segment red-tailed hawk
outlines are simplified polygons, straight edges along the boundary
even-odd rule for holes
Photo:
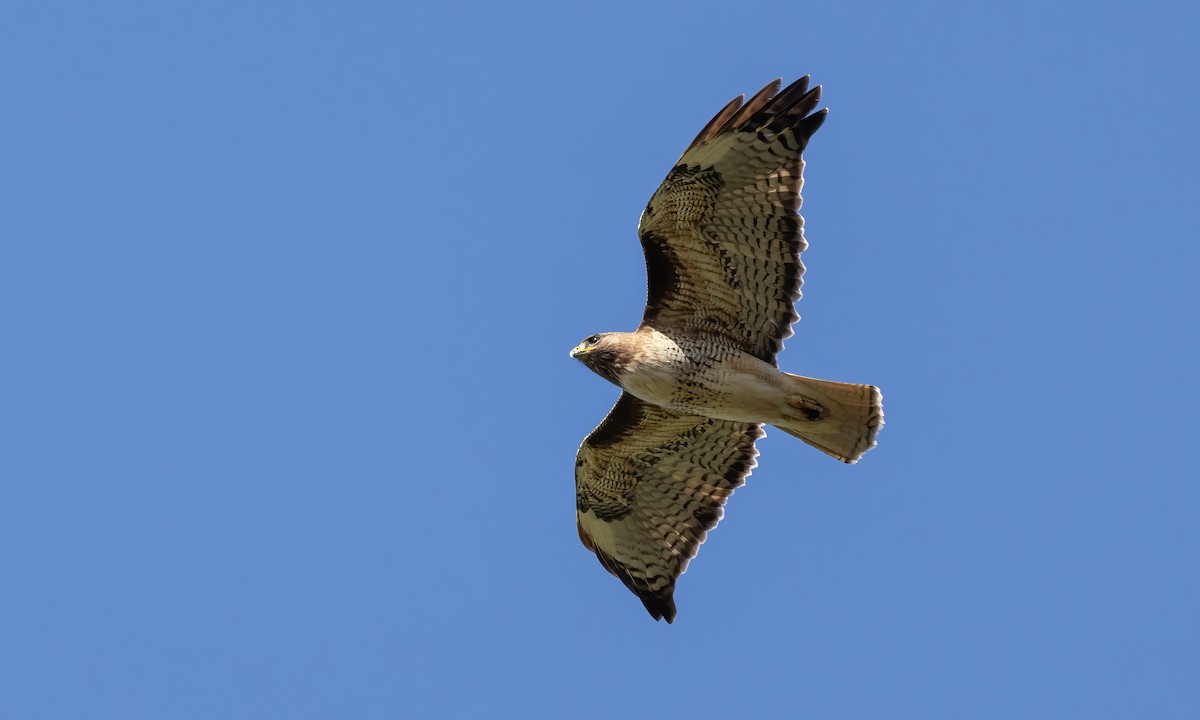
[[[675,582],[723,514],[723,504],[756,465],[755,442],[769,423],[845,463],[855,463],[873,444],[884,419],[877,387],[817,380],[779,371],[775,359],[798,316],[792,306],[799,297],[804,268],[799,255],[806,248],[801,219],[802,150],[826,117],[827,110],[809,114],[818,104],[821,86],[809,90],[807,76],[782,90],[777,79],[744,103],[740,96],[727,105],[702,129],[652,197],[641,217],[638,230],[647,265],[648,293],[644,315],[637,331],[593,334],[571,351],[571,356],[624,390],[605,420],[582,442],[576,460],[577,527],[583,544],[642,601],[654,619],[675,619]]]

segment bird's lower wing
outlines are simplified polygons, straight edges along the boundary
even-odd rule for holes
[[[584,440],[577,454],[576,479],[578,528],[582,543],[596,554],[602,565],[638,596],[653,617],[673,621],[676,611],[673,596],[676,581],[723,514],[724,504],[735,488],[742,486],[756,463],[755,441],[764,435],[760,425],[672,413],[624,392],[606,419]]]

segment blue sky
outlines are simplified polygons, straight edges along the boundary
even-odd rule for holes
[[[1195,459],[1197,117],[1195,4],[1167,3],[507,4],[430,3],[29,3],[0,11],[0,223],[0,715],[9,718],[290,718],[710,716],[847,718],[1200,717],[1200,494]],[[573,524],[574,449],[618,395],[566,354],[586,334],[636,326],[645,292],[635,221],[646,200],[696,131],[732,96],[808,73],[823,86],[830,116],[806,152],[807,267],[802,319],[779,362],[790,372],[881,385],[889,420],[876,450],[849,468],[776,431],[760,443],[760,464],[678,586],[676,624],[659,623],[579,545]]]

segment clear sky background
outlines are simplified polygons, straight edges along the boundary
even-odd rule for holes
[[[0,710],[2,718],[392,718],[415,717],[1200,718],[1200,487],[1196,462],[1197,68],[1196,3],[1038,3],[25,3],[0,10]],[[760,443],[760,464],[679,584],[677,623],[659,623],[579,544],[574,526],[573,453],[619,392],[566,356],[585,335],[636,326],[644,300],[644,269],[634,227],[646,200],[698,129],[732,96],[808,73],[823,86],[830,117],[809,146],[804,208],[810,245],[801,323],[779,361],[790,372],[881,385],[888,419],[877,449],[849,468],[776,431]]]

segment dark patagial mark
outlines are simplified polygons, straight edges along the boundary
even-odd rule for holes
[[[651,323],[662,308],[665,302],[678,291],[680,280],[676,270],[677,259],[671,252],[664,239],[652,232],[646,232],[640,238],[645,257],[647,270],[647,299],[645,312],[642,323]]]
[[[588,437],[586,441],[589,446],[595,449],[601,449],[610,447],[620,441],[643,421],[645,414],[645,405],[630,393],[623,393],[606,418]]]

